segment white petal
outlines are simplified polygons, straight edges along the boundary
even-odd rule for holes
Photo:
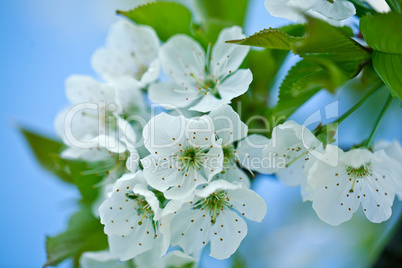
[[[342,159],[343,163],[347,164],[352,167],[355,168],[360,168],[362,165],[370,162],[372,157],[372,154],[369,150],[365,149],[353,149],[347,152],[348,153],[343,154]]]
[[[153,246],[155,242],[154,235],[154,228],[151,221],[149,220],[143,222],[143,224],[134,226],[135,230],[127,235],[122,236],[120,235],[109,235],[108,238],[110,250],[113,256],[118,257],[121,261],[125,261],[131,259],[144,252],[148,250]]]
[[[171,242],[173,246],[179,245],[185,253],[194,255],[198,255],[203,247],[208,243],[209,239],[209,230],[211,225],[209,216],[205,210],[196,209],[196,210],[191,209],[188,209],[176,214],[171,223],[172,240]]]
[[[144,168],[144,176],[150,186],[160,191],[165,192],[169,187],[173,186],[177,186],[179,180],[182,174],[177,170],[178,166],[175,160],[173,160],[169,157],[162,157],[150,155],[141,160],[141,162]]]
[[[192,111],[197,111],[205,113],[210,111],[219,106],[223,104],[227,104],[230,103],[230,100],[220,99],[216,98],[216,97],[209,93],[207,95],[203,95],[200,99],[200,101],[188,109]]]
[[[224,79],[222,83],[219,85],[218,90],[219,94],[221,98],[226,100],[230,100],[243,94],[248,90],[249,86],[253,79],[252,73],[251,73],[250,69],[240,69],[228,77]]]
[[[204,172],[209,182],[210,181],[211,181],[214,176],[222,171],[223,167],[224,154],[223,153],[222,148],[215,147],[211,149],[210,149],[206,155],[205,153],[204,165],[203,163]]]
[[[175,251],[172,251],[164,257],[162,258],[161,263],[161,267],[190,267],[189,263],[190,264],[194,264],[196,263],[196,259],[178,250],[173,250]]]
[[[270,168],[273,163],[271,163],[272,159],[263,156],[263,150],[269,142],[268,138],[261,135],[253,134],[248,136],[244,139],[239,142],[236,151],[239,157],[239,161],[240,165],[247,169],[255,171],[266,174],[272,173]]]
[[[229,202],[233,205],[235,209],[239,211],[241,215],[249,219],[254,221],[261,222],[265,215],[267,211],[267,207],[263,199],[257,194],[253,191],[244,187],[239,189],[227,190],[227,197],[229,198]]]
[[[210,62],[211,68],[211,72],[215,77],[220,78],[227,76],[229,73],[229,71],[234,72],[238,69],[241,64],[248,53],[250,46],[242,46],[231,44],[225,43],[225,41],[244,38],[246,36],[242,33],[242,29],[238,26],[234,26],[232,27],[223,29],[220,33],[218,39],[214,45],[211,54],[212,58]]]
[[[166,218],[168,215],[173,214],[177,214],[174,212],[178,212],[182,207],[182,206],[186,204],[187,206],[185,207],[190,208],[191,206],[189,205],[193,204],[193,201],[194,197],[192,196],[185,199],[175,200],[171,200],[168,202],[163,210],[162,214],[162,218]]]
[[[141,86],[138,81],[132,78],[128,77],[123,77],[114,80],[112,84],[114,86],[116,95],[115,100],[116,98],[116,105],[117,105],[115,113],[122,114],[130,115],[134,111],[138,112],[141,110],[145,109],[144,100],[143,96],[141,92]]]
[[[224,172],[225,173],[216,175],[215,178],[220,179],[222,179],[232,183],[243,183],[247,188],[250,187],[250,181],[247,174],[240,168],[235,165],[236,164],[232,165],[229,165],[223,168]]]
[[[391,188],[387,184],[382,182],[381,176],[377,181],[364,179],[361,181],[362,185],[362,191],[363,195],[362,204],[363,209],[366,216],[371,222],[378,223],[382,222],[389,219],[392,213],[391,209],[394,199],[394,194]]]
[[[356,10],[354,6],[351,2],[347,1],[339,0],[332,3],[331,2],[322,0],[323,1],[317,1],[317,2],[313,8],[313,10],[318,12],[325,16],[326,17],[335,20],[343,20],[348,18],[356,14]]]
[[[156,221],[159,220],[160,216],[161,210],[159,206],[159,201],[156,197],[154,193],[148,190],[147,186],[143,184],[136,184],[133,188],[133,192],[138,195],[144,196],[146,201],[150,206],[151,208],[154,213],[154,219],[152,220]]]
[[[186,120],[186,125],[185,132],[186,144],[194,146],[192,147],[208,148],[212,145],[220,145],[220,141],[215,142],[214,126],[212,121],[210,117],[205,115],[198,118],[193,118]]]
[[[81,103],[83,104],[76,105],[62,111],[56,118],[55,123],[55,127],[58,135],[63,141],[65,143],[70,146],[74,146],[80,148],[89,148],[97,146],[97,144],[89,142],[95,137],[99,135],[99,133],[104,131],[105,123],[104,121],[98,120],[99,113],[98,106],[95,104]]]
[[[172,37],[160,48],[159,57],[160,58],[162,67],[166,73],[178,83],[185,83],[185,86],[196,84],[196,80],[191,76],[191,74],[203,81],[205,64],[205,55],[204,51],[200,45],[188,36],[179,34]]]
[[[231,106],[225,104],[218,107],[213,110],[209,113],[209,117],[212,118],[214,126],[215,132],[219,139],[222,139],[222,144],[226,145],[242,139],[247,136],[248,127],[240,119],[239,115],[235,112]]]
[[[106,47],[97,50],[92,57],[92,65],[95,70],[103,75],[104,79],[111,80],[124,76],[139,78],[143,75],[144,67],[146,70],[157,57],[159,46],[159,41],[154,30],[151,27],[142,25],[138,26],[125,21],[120,21],[113,25],[109,34]]]
[[[81,255],[80,260],[80,267],[85,268],[130,268],[124,263],[119,262],[107,249],[107,251],[87,252],[85,252]]]
[[[297,159],[301,157],[308,159],[307,153],[320,157],[322,154],[322,144],[305,126],[297,124],[293,121],[288,121],[274,128],[271,139],[267,146],[263,151],[265,157],[272,160],[270,171],[273,172],[277,172],[285,167],[284,162],[287,166],[292,163]]]
[[[185,173],[181,172],[177,172],[177,176],[176,185],[164,192],[164,196],[168,199],[174,199],[172,200],[181,199],[185,199],[192,195],[197,186],[203,184],[207,183],[207,180],[200,174],[198,170],[194,170],[192,169]],[[187,174],[187,176],[184,175]]]
[[[211,249],[210,256],[220,260],[228,258],[236,251],[244,237],[246,236],[247,232],[247,226],[244,220],[234,212],[226,209],[220,212],[220,214],[217,218],[216,223],[212,225],[210,233],[211,245]]]
[[[402,149],[401,145],[398,140],[395,140],[391,143],[387,141],[383,141],[377,142],[374,146],[374,151],[377,151],[384,150],[387,155],[392,158],[398,161],[402,164]]]
[[[65,82],[66,92],[67,98],[73,103],[80,103],[87,102],[96,103],[103,101],[109,104],[114,102],[114,89],[107,84],[103,84],[97,81],[90,76],[78,75],[72,75],[67,78]]]
[[[345,170],[347,168],[342,165],[336,168],[334,168],[320,161],[316,161],[310,169],[308,175],[308,180],[310,184],[314,179],[314,185],[312,197],[313,207],[320,219],[327,223],[335,226],[350,219],[355,211],[357,210],[360,204],[360,199],[363,196],[360,192],[361,183],[355,185],[353,194],[350,192],[353,182],[347,174]]]
[[[144,128],[143,132],[144,144],[145,146],[152,155],[169,155],[173,152],[179,152],[180,148],[179,144],[181,144],[185,138],[185,131],[187,124],[187,119],[183,116],[172,116],[165,113],[161,113],[150,120]]]
[[[317,1],[315,0],[291,0],[293,1],[287,0],[265,0],[264,6],[272,16],[284,18],[288,19],[295,22],[304,22],[305,20],[303,13],[312,8]]]
[[[160,74],[161,70],[161,66],[160,61],[159,59],[154,59],[156,60],[153,60],[148,68],[148,69],[143,75],[141,78],[140,82],[142,87],[153,82],[157,80]]]
[[[289,166],[288,167],[277,172],[277,176],[280,180],[283,183],[287,186],[293,187],[294,186],[298,186],[305,182],[306,180],[304,172],[304,169],[307,162],[304,157],[298,159]]]
[[[203,189],[199,189],[195,191],[195,194],[200,197],[202,198],[206,198],[212,194],[213,193],[222,190],[233,190],[242,188],[244,186],[241,184],[233,184],[225,180],[215,180],[217,181],[212,181],[208,186]]]
[[[105,148],[110,151],[116,153],[124,153],[127,149],[127,148],[124,143],[114,137],[115,136],[109,135],[100,135],[91,140],[91,142],[95,142],[97,143],[99,147]]]
[[[134,174],[126,174],[116,182],[109,198],[104,201],[99,208],[99,214],[101,219],[101,223],[105,225],[105,233],[109,235],[113,234],[120,235],[126,235],[132,232],[132,226],[137,226],[139,220],[135,209],[136,205],[136,202],[126,197],[126,193],[130,193],[136,184],[145,182],[141,173],[141,172]]]
[[[133,173],[137,172],[139,167],[139,164],[140,156],[137,150],[133,148],[129,148],[130,154],[128,158],[127,159],[126,164],[126,168],[132,172]]]
[[[93,162],[102,161],[106,161],[110,160],[111,156],[107,149],[101,148],[100,150],[94,149],[85,149],[74,147],[69,147],[62,152],[60,156],[65,159],[79,159],[85,161]]]
[[[185,86],[180,85],[173,81],[171,81],[164,83],[156,83],[151,85],[148,90],[148,96],[151,101],[158,104],[167,109],[171,109],[182,108],[190,106],[196,100],[203,96],[199,94],[198,90],[191,87],[189,88]]]

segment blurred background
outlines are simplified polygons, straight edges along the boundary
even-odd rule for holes
[[[0,189],[1,218],[0,227],[2,231],[1,246],[1,267],[41,267],[45,261],[45,237],[58,234],[66,227],[68,219],[75,209],[75,200],[79,195],[75,189],[61,182],[40,168],[18,130],[18,125],[24,125],[40,132],[54,137],[53,121],[59,111],[68,105],[64,91],[64,79],[71,74],[95,75],[89,63],[94,50],[103,45],[110,25],[119,19],[115,14],[116,9],[129,9],[144,1],[128,0],[62,0],[15,0],[11,1],[0,1],[0,29],[3,37],[0,44],[1,80],[0,99],[5,101],[0,107],[0,128],[3,168],[3,185]],[[401,209],[399,202],[395,202],[393,217],[387,223],[378,225],[369,223],[362,215],[355,215],[353,220],[338,227],[331,227],[318,219],[311,207],[311,203],[302,203],[298,189],[284,187],[276,179],[259,176],[253,188],[266,200],[268,212],[263,224],[249,223],[249,234],[243,242],[235,258],[241,263],[247,263],[249,267],[367,267],[372,262],[389,231],[400,215]],[[380,93],[377,97],[366,104],[364,116],[362,112],[347,120],[340,130],[341,142],[347,147],[369,135],[363,126],[374,119],[378,112],[377,103],[385,101],[385,95]],[[323,91],[300,109],[293,119],[301,123],[312,113],[337,100],[336,108],[341,114],[359,98],[359,93],[344,93],[335,97]],[[247,35],[268,27],[276,27],[288,24],[288,20],[271,17],[264,7],[263,0],[251,0],[246,27]],[[383,124],[379,132],[380,137],[390,140],[396,138],[402,141],[401,120],[402,112],[397,102],[387,116],[387,124]],[[232,260],[221,262],[206,258],[202,263],[204,267],[229,267]],[[282,77],[297,58],[291,57],[281,72]],[[67,262],[60,267],[69,267]]]

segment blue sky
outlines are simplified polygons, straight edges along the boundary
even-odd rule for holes
[[[74,211],[75,199],[78,195],[76,190],[60,182],[39,167],[21,136],[16,129],[17,123],[25,125],[54,137],[53,121],[58,112],[68,104],[64,92],[64,79],[71,74],[82,74],[95,75],[90,66],[90,58],[94,50],[103,45],[110,24],[119,19],[115,14],[115,8],[126,9],[131,6],[131,1],[90,0],[86,1],[72,0],[57,1],[53,0],[15,0],[13,1],[0,1],[0,30],[2,37],[0,44],[1,80],[0,99],[5,101],[0,107],[0,128],[3,169],[3,187],[0,187],[0,201],[2,213],[0,227],[2,231],[1,262],[3,267],[40,267],[45,261],[44,241],[46,235],[55,235],[64,229],[70,214]],[[250,11],[253,15],[247,26],[247,34],[266,28],[285,24],[287,20],[271,18],[263,6],[263,0],[255,0]],[[398,124],[384,131],[385,136],[401,138]],[[324,94],[324,98],[329,102],[334,98]]]

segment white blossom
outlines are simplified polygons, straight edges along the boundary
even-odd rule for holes
[[[394,140],[392,143],[387,141],[380,141],[374,144],[374,151],[377,151],[384,150],[384,151],[388,156],[401,163],[402,165],[402,147],[399,141],[398,140]]]
[[[203,48],[195,41],[186,35],[176,35],[169,39],[161,48],[159,54],[163,70],[173,79],[169,82],[156,84],[152,84],[149,89],[149,97],[152,101],[161,105],[166,108],[171,109],[175,107],[183,108],[188,106],[190,110],[203,112],[207,112],[220,105],[230,103],[232,99],[246,92],[252,80],[252,74],[250,70],[238,69],[249,50],[249,46],[240,46],[224,43],[228,40],[245,38],[240,27],[234,25],[234,27],[223,29],[212,49],[211,55],[206,55]]]
[[[271,139],[266,147],[263,151],[264,157],[270,160],[270,166],[265,169],[266,173],[276,173],[283,183],[289,186],[297,186],[301,184],[305,181],[304,170],[305,166],[313,155],[313,153],[322,152],[322,143],[315,137],[313,133],[304,126],[300,125],[293,121],[288,121],[283,124],[276,126],[273,130]]]
[[[103,202],[99,208],[99,214],[101,219],[101,223],[105,225],[104,231],[108,236],[110,250],[112,255],[124,261],[132,258],[154,247],[158,246],[160,256],[165,255],[169,242],[169,237],[168,233],[164,231],[160,217],[161,211],[158,200],[154,193],[148,189],[147,184],[140,170],[136,173],[132,173],[126,174],[116,182],[111,193],[109,193],[107,199]]]
[[[134,267],[141,268],[164,268],[169,267],[174,268],[191,267],[195,266],[196,260],[192,257],[178,250],[171,251],[166,255],[162,257],[158,256],[158,251],[153,248],[139,255],[133,259],[123,262],[118,259],[111,254],[109,250],[100,251],[96,252],[87,252],[83,253],[80,259],[80,268],[130,268]]]
[[[206,116],[196,119],[188,119],[183,116],[172,116],[165,113],[161,113],[150,120],[150,121],[144,128],[143,134],[145,147],[150,151],[150,155],[141,160],[144,170],[144,175],[150,186],[164,193],[165,197],[169,199],[179,199],[191,195],[195,188],[199,185],[204,184],[211,180],[214,175],[222,171],[223,153],[221,147],[216,139],[210,118]]]
[[[92,65],[95,70],[102,75],[105,80],[109,81],[113,81],[122,77],[129,77],[135,80],[139,87],[143,87],[153,82],[159,77],[160,71],[160,63],[158,58],[158,54],[160,43],[155,31],[151,27],[144,25],[134,25],[127,21],[122,20],[112,25],[106,41],[106,46],[97,50],[92,57]]]
[[[249,187],[250,183],[247,174],[236,164],[239,162],[239,155],[236,147],[234,143],[244,139],[247,135],[248,127],[240,119],[239,115],[235,112],[231,106],[224,104],[211,111],[208,116],[210,117],[213,123],[214,133],[221,142],[223,154],[223,170],[214,177],[217,179],[224,179],[230,182],[240,182]]]
[[[254,221],[260,222],[264,217],[266,213],[266,205],[262,198],[243,184],[233,184],[224,180],[217,180],[212,182],[203,189],[196,190],[194,196],[186,200],[172,200],[166,206],[163,213],[163,217],[172,217],[170,225],[171,239],[171,244],[175,246],[179,246],[187,253],[197,256],[205,245],[210,243],[211,247],[210,256],[219,259],[225,259],[231,256],[237,249],[239,245],[247,233],[247,225],[242,216]]]
[[[120,261],[115,257],[111,254],[109,250],[105,250],[103,251],[89,252],[85,252],[81,255],[80,260],[80,267],[83,268],[130,268],[129,264]]]
[[[402,168],[400,163],[390,157],[382,150],[373,153],[366,149],[355,149],[345,152],[333,145],[327,145],[326,150],[335,152],[327,156],[331,158],[339,156],[339,163],[335,167],[328,164],[326,162],[315,159],[307,174],[307,182],[310,189],[314,209],[321,220],[332,225],[336,225],[349,220],[357,209],[361,205],[366,216],[370,221],[377,223],[387,220],[391,216],[392,212],[391,207],[393,203],[395,194],[402,194],[402,181],[400,177],[402,173]]]
[[[353,16],[356,12],[354,5],[350,2],[345,0],[335,0],[331,1],[325,0],[265,0],[265,6],[268,11],[272,16],[285,18],[295,22],[305,22],[305,14],[317,17],[326,19],[330,23],[343,20]]]
[[[248,136],[244,139],[239,142],[236,150],[238,154],[239,158],[240,165],[247,169],[251,171],[256,171],[264,174],[268,174],[272,173],[270,170],[272,164],[270,159],[264,157],[263,153],[263,149],[268,145],[269,141],[267,137],[257,134],[253,134]]]

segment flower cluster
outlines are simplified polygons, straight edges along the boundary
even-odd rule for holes
[[[109,243],[109,250],[102,252],[86,252],[81,260],[82,267],[94,267],[100,263],[112,265],[123,261],[146,267],[162,267],[195,263],[205,245],[210,244],[212,256],[218,259],[228,258],[234,253],[247,233],[245,218],[259,222],[264,218],[267,209],[265,203],[250,187],[249,174],[252,169],[246,156],[247,148],[253,148],[244,142],[255,135],[247,137],[248,128],[229,104],[233,98],[245,93],[252,80],[251,70],[238,69],[250,48],[227,44],[226,40],[244,37],[240,27],[224,28],[215,44],[206,51],[195,41],[184,35],[175,35],[162,45],[152,28],[121,21],[112,26],[106,46],[96,51],[92,59],[93,68],[100,74],[105,82],[100,82],[90,77],[75,75],[67,79],[66,86],[67,94],[73,105],[61,113],[56,120],[56,130],[67,146],[61,157],[92,162],[93,172],[105,172],[106,177],[100,185],[103,193],[94,205],[95,214],[99,216]],[[163,112],[154,117],[146,98],[168,110],[174,110],[179,113]],[[171,79],[167,81],[158,80],[161,68]],[[182,251],[170,251],[170,246],[179,246]],[[186,109],[203,113],[189,115]],[[98,167],[99,162],[110,164]]]
[[[223,29],[214,44],[200,44],[187,35],[175,34],[162,44],[153,28],[121,21],[112,26],[105,47],[98,49],[93,55],[92,64],[102,81],[84,75],[73,75],[66,80],[66,92],[72,106],[60,113],[55,122],[56,130],[67,147],[60,155],[66,159],[80,160],[88,163],[89,173],[105,175],[103,181],[95,186],[101,188],[101,194],[93,204],[93,214],[98,217],[108,238],[108,249],[100,252],[85,252],[80,261],[82,267],[114,266],[119,267],[162,267],[191,266],[197,263],[203,249],[209,244],[210,256],[224,260],[235,253],[247,233],[247,220],[261,222],[268,210],[264,200],[250,188],[254,173],[274,174],[287,186],[300,186],[303,200],[310,201],[319,218],[328,224],[337,225],[350,219],[361,205],[369,221],[377,223],[388,220],[395,195],[402,199],[401,162],[402,150],[399,143],[377,143],[374,147],[369,143],[344,151],[334,144],[333,133],[327,134],[328,126],[320,126],[313,131],[291,120],[274,127],[269,137],[255,134],[248,135],[248,127],[230,105],[233,99],[246,93],[253,79],[252,70],[239,68],[250,51],[250,47],[231,44],[225,41],[244,39],[242,29],[237,26]],[[315,16],[324,16],[329,20],[339,21],[354,15],[356,11],[352,2],[340,0],[279,1],[266,0],[266,8],[274,15],[296,20],[303,19],[305,13]]]
[[[343,222],[350,220],[354,212],[361,206],[367,218],[371,221],[377,223],[388,220],[392,213],[391,209],[395,195],[402,198],[402,181],[400,177],[402,170],[401,160],[402,148],[397,141],[391,144],[381,142],[372,148],[358,147],[345,152],[335,145],[330,144],[326,145],[321,141],[307,128],[292,121],[289,121],[274,128],[272,138],[263,152],[265,156],[284,160],[284,166],[266,169],[266,173],[276,173],[280,180],[289,186],[301,186],[301,193],[304,201],[311,200],[313,207],[320,219],[332,225],[338,225]]]

